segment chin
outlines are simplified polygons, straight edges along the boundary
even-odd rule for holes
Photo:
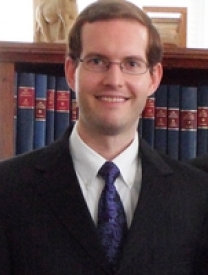
[[[105,124],[103,123],[99,125],[99,129],[101,133],[101,134],[110,136],[114,136],[117,135],[122,132],[123,127],[120,124],[120,127],[117,123],[117,125],[110,123],[112,124],[107,123],[109,124]]]

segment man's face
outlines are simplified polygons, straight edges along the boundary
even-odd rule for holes
[[[119,65],[114,63],[110,65],[109,69],[104,72],[96,72],[85,69],[81,61],[75,71],[68,69],[73,64],[69,63],[66,67],[66,75],[72,74],[69,77],[74,81],[69,81],[76,93],[79,107],[79,125],[83,130],[92,129],[107,135],[114,135],[129,131],[134,132],[138,125],[138,121],[146,102],[147,97],[153,93],[159,84],[162,73],[162,69],[160,64],[156,65],[152,76],[148,69],[146,73],[139,75],[133,75],[122,72]],[[87,23],[83,26],[82,33],[82,40],[83,48],[80,58],[82,59],[91,56],[102,56],[113,62],[120,62],[128,58],[135,58],[147,62],[146,51],[148,40],[148,34],[146,28],[140,24],[134,21],[118,20],[110,20],[91,23]]]

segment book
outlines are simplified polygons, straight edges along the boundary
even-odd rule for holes
[[[16,146],[17,130],[17,98],[18,82],[18,77],[17,72],[14,72],[14,147],[16,152]]]
[[[46,141],[46,104],[47,84],[47,75],[38,73],[35,76],[35,115],[34,136],[34,149],[40,148],[44,146],[46,144],[45,139]]]
[[[16,144],[16,154],[21,154],[33,150],[34,125],[35,117],[35,74],[27,72],[18,72],[17,79],[17,121]]]
[[[142,113],[142,138],[144,138],[149,144],[152,148],[154,148],[154,144],[155,120],[155,96],[154,94],[150,96],[147,99],[145,107]]]
[[[79,114],[79,110],[77,101],[76,96],[76,95],[75,91],[71,90],[71,123],[73,124],[78,120]]]
[[[198,84],[197,101],[197,156],[208,153],[208,85],[204,84],[200,84],[199,86]]]
[[[167,106],[168,108],[167,113],[168,111],[167,131],[167,154],[171,157],[178,160],[179,158],[179,124],[180,114],[179,110],[180,104],[180,85],[174,84],[169,84],[168,87],[168,101]]]
[[[163,153],[167,153],[167,95],[168,91],[167,87],[169,87],[165,84],[161,84],[158,88],[155,93],[155,149]]]
[[[46,110],[46,145],[48,145],[54,141],[54,119],[55,103],[55,99],[56,81],[56,77],[53,75],[48,75],[47,80],[47,91]]]
[[[180,130],[179,151],[179,157],[181,161],[186,161],[192,158],[196,158],[197,138],[197,87],[193,86],[183,86],[181,87],[180,108]]]
[[[55,108],[54,127],[54,139],[56,139],[61,136],[69,125],[71,120],[70,115],[70,109],[71,103],[70,101],[71,97],[70,90],[66,81],[65,77],[60,76],[56,76],[56,89],[55,104]]]

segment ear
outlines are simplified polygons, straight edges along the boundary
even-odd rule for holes
[[[65,75],[67,82],[69,86],[72,90],[75,90],[75,75],[76,67],[76,63],[71,57],[67,57],[65,60]]]
[[[161,82],[161,81],[163,74],[163,68],[161,63],[157,63],[153,68],[151,73],[150,71],[151,76],[150,74],[151,79],[152,77],[152,82],[149,90],[149,94],[148,96],[152,95],[157,89]]]

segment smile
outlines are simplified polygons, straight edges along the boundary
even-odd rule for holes
[[[99,99],[103,100],[101,101],[112,102],[123,102],[127,99],[119,97],[110,97],[104,96],[106,97],[100,97]]]

